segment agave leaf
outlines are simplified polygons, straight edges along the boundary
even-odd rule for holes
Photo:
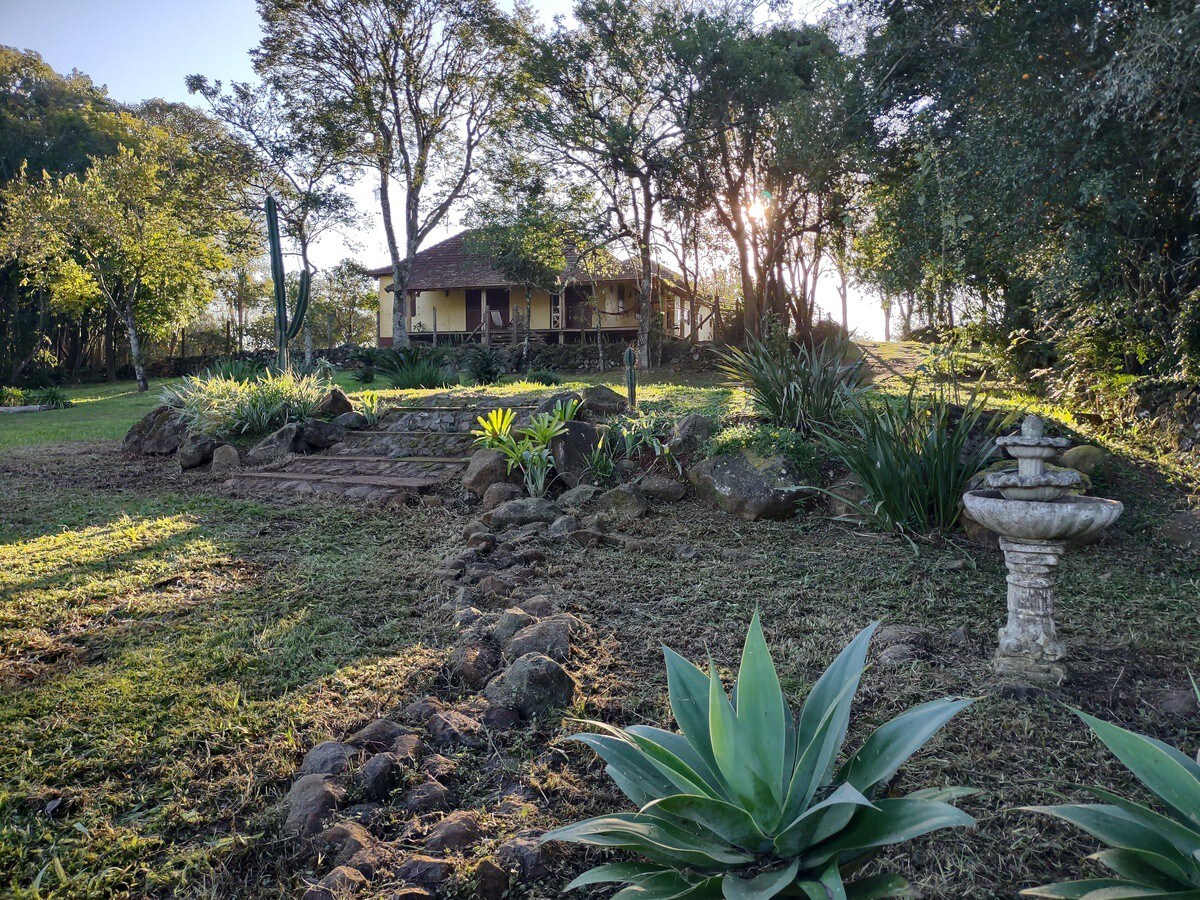
[[[797,744],[802,750],[787,794],[783,819],[788,820],[796,817],[807,807],[816,791],[825,780],[838,750],[844,740],[849,720],[850,706],[864,669],[869,642],[877,626],[876,622],[863,629],[839,654],[814,685],[803,706],[797,728]]]
[[[659,811],[700,825],[734,845],[756,853],[767,839],[757,827],[752,818],[745,810],[728,803],[707,796],[689,795],[677,795],[656,801],[643,808],[642,813],[654,815]]]
[[[951,786],[942,788],[934,787],[916,790],[904,796],[908,799],[915,799],[936,800],[949,802],[976,795],[980,792],[976,789],[958,786]]]
[[[1098,798],[1105,801],[1129,819],[1166,840],[1177,854],[1180,861],[1179,865],[1185,869],[1200,873],[1200,857],[1195,856],[1200,850],[1200,834],[1180,824],[1173,819],[1107,790],[1096,787],[1086,787],[1087,791]],[[1167,854],[1169,859],[1175,857],[1171,854]]]
[[[1171,861],[1146,851],[1140,851],[1121,849],[1109,849],[1095,853],[1088,857],[1101,863],[1121,877],[1147,886],[1171,890],[1188,889],[1194,886],[1181,881],[1170,873],[1178,869]]]
[[[720,775],[711,743],[709,719],[710,679],[704,672],[678,654],[668,648],[663,647],[667,673],[669,697],[673,715],[681,732],[700,757],[706,761],[714,773]]]
[[[770,900],[794,882],[799,866],[798,860],[793,860],[788,866],[782,869],[762,873],[752,878],[746,879],[730,874],[723,879],[723,894],[726,900]]]
[[[795,889],[803,892],[803,895],[811,900],[846,900],[847,895],[838,869],[836,864],[830,864],[822,874],[818,881],[807,880],[795,882]]]
[[[847,900],[883,900],[887,898],[912,897],[913,893],[907,881],[898,875],[883,873],[858,880],[846,886],[846,892]]]
[[[670,867],[694,867],[700,869],[711,869],[746,864],[754,860],[752,856],[735,852],[715,843],[706,845],[703,841],[672,826],[666,821],[633,814],[615,814],[586,820],[553,830],[543,837],[544,841],[555,840],[616,848],[636,850],[651,860]]]
[[[719,900],[721,893],[719,877],[705,878],[695,882],[690,882],[674,873],[663,873],[663,876],[654,876],[637,885],[626,888],[614,895],[612,900],[678,900]]]
[[[603,883],[639,883],[642,878],[664,872],[661,867],[646,863],[628,862],[619,862],[598,866],[583,873],[569,883],[563,890],[568,891],[581,887]]]
[[[583,733],[568,738],[592,748],[604,761],[617,770],[641,792],[652,797],[668,795],[678,792],[676,787],[639,749],[627,740],[606,735]]]
[[[954,716],[971,704],[972,700],[957,700],[943,699],[925,703],[908,710],[876,729],[862,746],[843,766],[838,775],[838,780],[849,782],[868,796],[880,785],[886,783],[906,760],[921,747]]]
[[[1074,711],[1131,772],[1173,812],[1173,816],[1188,826],[1200,826],[1200,780],[1194,771],[1197,767],[1176,751],[1168,752],[1145,737],[1079,711]]]
[[[685,762],[660,744],[633,731],[617,729],[604,723],[587,720],[587,723],[608,733],[614,740],[623,741],[641,753],[644,757],[659,773],[673,784],[676,790],[672,792],[709,794],[709,788],[703,777],[697,773]]]
[[[696,750],[684,735],[645,725],[635,724],[624,729],[626,734],[651,741],[668,751],[691,768],[705,783],[705,794],[728,800],[728,790],[724,780]]]
[[[844,783],[825,800],[811,807],[776,836],[774,844],[778,852],[785,857],[797,855],[810,846],[834,835],[846,825],[860,807],[874,808],[873,804],[852,785]]]
[[[902,842],[943,828],[973,825],[975,820],[964,812],[950,805],[936,801],[901,799],[883,799],[876,802],[874,808],[861,807],[846,828],[801,858],[801,864],[807,867],[821,865],[846,853],[871,849]]]
[[[776,670],[762,630],[759,614],[757,609],[752,618],[744,644],[737,681],[737,699],[736,716],[751,753],[760,764],[762,777],[774,794],[778,805],[782,803],[787,709]]]
[[[710,664],[709,689],[709,721],[712,746],[718,767],[740,804],[753,816],[758,827],[765,832],[778,822],[779,807],[773,792],[763,781],[752,751],[722,685],[714,664]]]
[[[1168,860],[1179,867],[1178,878],[1186,882],[1185,869],[1188,865],[1187,858],[1166,835],[1151,825],[1139,820],[1137,815],[1115,805],[1089,804],[1071,804],[1051,807],[1028,807],[1029,810],[1055,816],[1076,826],[1115,848],[1143,852]]]
[[[1117,879],[1090,879],[1069,882],[1065,882],[1026,889],[1020,892],[1024,896],[1051,898],[1069,898],[1069,900],[1081,900],[1087,898],[1094,900],[1100,891],[1118,890],[1122,893],[1106,895],[1110,897],[1132,897],[1140,895],[1127,892],[1139,888],[1136,884]]]

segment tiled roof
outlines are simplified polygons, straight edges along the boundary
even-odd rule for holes
[[[459,233],[419,252],[415,257],[407,288],[417,291],[499,287],[513,286],[513,282],[500,270],[489,256],[472,247],[468,239],[471,232],[467,230]],[[612,259],[614,269],[599,276],[614,280],[633,280],[637,278],[636,266],[632,262]],[[570,253],[568,257],[567,277],[573,279],[588,277],[588,272],[579,267],[577,254]],[[391,274],[391,265],[370,270],[369,274],[376,277],[385,277]],[[679,278],[668,270],[656,265],[656,274],[673,280]]]

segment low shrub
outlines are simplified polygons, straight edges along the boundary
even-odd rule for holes
[[[855,358],[854,348],[847,339],[830,339],[814,346],[792,343],[776,346],[751,338],[747,351],[734,346],[716,353],[720,360],[719,368],[731,381],[749,394],[756,413],[771,423],[806,434],[816,427],[830,427],[839,422],[846,408],[871,388],[865,384],[864,360]]]
[[[357,411],[366,419],[368,425],[377,425],[387,408],[383,397],[379,392],[368,390],[361,393],[358,398],[359,402]]]
[[[973,818],[947,802],[974,792],[959,787],[924,789],[901,795],[888,789],[897,770],[971,700],[940,699],[911,708],[875,730],[859,748],[839,762],[874,625],[861,632],[838,656],[811,689],[797,719],[787,704],[756,613],[746,638],[732,699],[727,693],[711,659],[706,671],[665,649],[669,700],[679,733],[639,724],[620,730],[598,722],[589,723],[597,732],[573,738],[594,750],[636,810],[604,815],[555,829],[542,838],[635,852],[646,862],[609,861],[577,877],[566,890],[606,882],[632,885],[617,896],[712,898],[834,897],[879,898],[912,896],[905,879],[890,873],[860,874],[862,867],[886,848],[945,828],[973,825]]]
[[[765,458],[780,455],[789,459],[806,479],[813,481],[819,477],[822,455],[812,441],[793,430],[771,425],[740,424],[726,428],[713,437],[705,448],[706,455],[710,457],[746,452]]]
[[[19,388],[10,386],[0,386],[0,406],[11,407],[26,405],[27,401],[26,392]]]
[[[883,529],[923,534],[955,527],[961,512],[961,498],[971,478],[986,466],[995,448],[993,434],[1013,420],[1012,416],[985,418],[985,401],[973,392],[962,407],[951,402],[944,387],[927,397],[917,397],[915,383],[901,400],[857,404],[847,427],[839,433],[820,432],[816,435],[832,456],[843,463],[866,492],[866,501],[856,504],[863,518]]]
[[[279,373],[268,372],[259,379],[245,382],[221,376],[189,376],[178,385],[164,387],[162,391],[163,402],[180,410],[196,430],[216,436],[263,434],[287,423],[306,419],[328,392],[328,383],[314,376],[304,376],[289,372]]]
[[[223,357],[215,361],[207,370],[205,374],[209,377],[220,377],[239,382],[247,382],[255,380],[262,376],[265,371],[265,365],[261,360],[250,358],[243,358]]]
[[[404,348],[379,350],[376,356],[376,367],[394,388],[408,390],[442,388],[454,383],[454,375],[446,368],[444,354],[436,348],[427,348],[414,345]]]
[[[467,352],[463,360],[466,373],[472,384],[480,386],[495,384],[504,373],[505,365],[505,358],[503,353],[495,347],[481,345],[473,348]]]
[[[556,372],[548,369],[532,369],[522,375],[522,380],[527,382],[549,386],[553,386],[561,384],[563,380],[562,376]]]
[[[64,409],[71,405],[70,401],[64,391],[56,386],[47,386],[30,392],[27,396],[32,403],[50,409]]]

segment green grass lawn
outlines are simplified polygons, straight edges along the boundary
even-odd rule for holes
[[[160,403],[158,388],[163,382],[154,382],[148,392],[138,393],[135,382],[120,382],[115,384],[90,385],[81,387],[63,387],[72,405],[66,409],[12,414],[0,414],[0,450],[32,445],[79,441],[96,442],[121,440],[132,424]]]

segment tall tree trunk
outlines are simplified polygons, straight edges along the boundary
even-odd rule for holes
[[[130,347],[130,353],[139,392],[144,392],[148,390],[148,382],[145,369],[140,340],[137,330],[136,323],[131,305],[127,305],[122,313]]]
[[[522,354],[523,358],[523,370],[528,372],[531,362],[531,335],[532,327],[531,322],[532,296],[533,290],[531,285],[526,284],[525,289],[525,317],[524,342]]]
[[[407,347],[409,343],[407,324],[408,300],[407,286],[411,263],[413,239],[412,235],[406,235],[406,258],[401,257],[393,223],[387,170],[380,165],[380,206],[391,265],[393,281],[390,290],[393,302],[392,315],[392,347]]]
[[[306,315],[305,322],[303,327],[304,337],[304,356],[306,368],[310,368],[313,364],[313,337],[310,317]]]
[[[105,343],[105,359],[107,382],[114,383],[117,379],[116,346],[116,339],[117,317],[115,312],[110,309],[106,310],[104,339]]]

